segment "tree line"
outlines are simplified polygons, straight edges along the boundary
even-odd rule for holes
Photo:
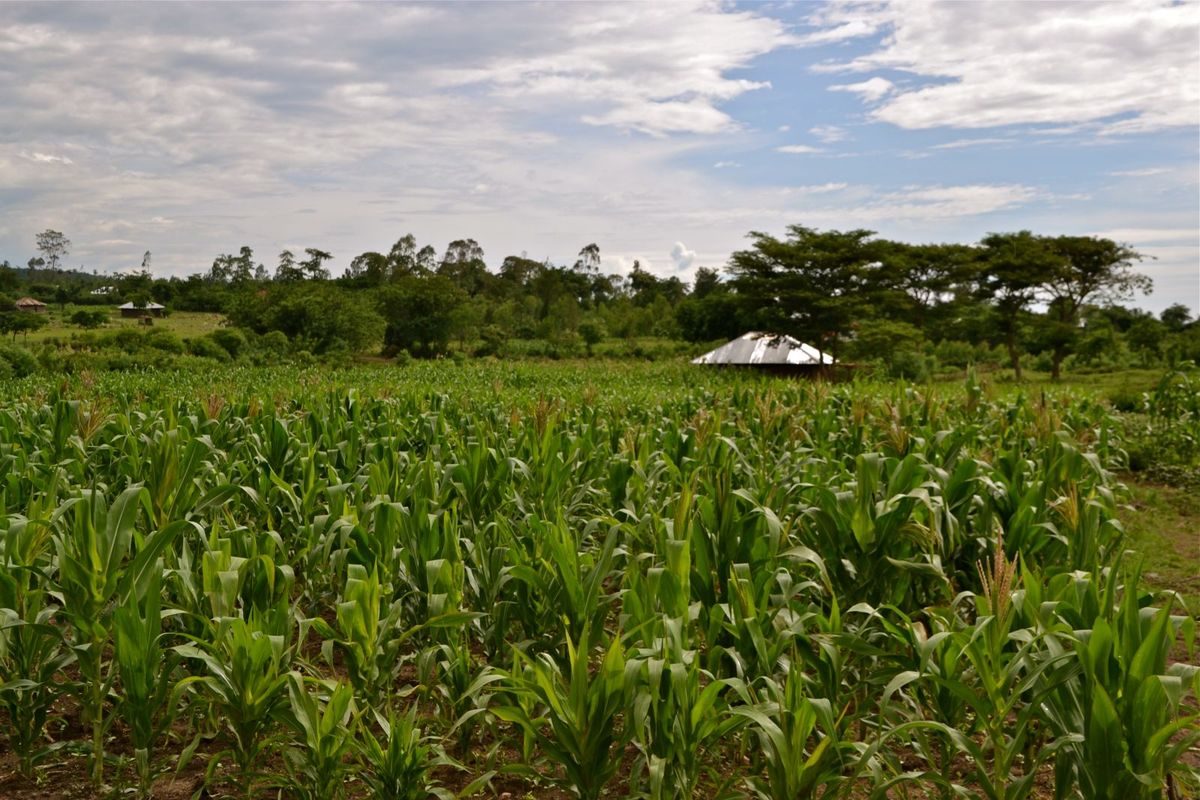
[[[1105,346],[1096,333],[1122,337],[1127,350],[1161,354],[1166,341],[1173,341],[1172,357],[1200,358],[1189,308],[1174,305],[1159,317],[1120,305],[1151,289],[1151,279],[1137,269],[1144,256],[1128,246],[1102,237],[1041,235],[1028,231],[989,234],[976,244],[913,244],[885,239],[868,230],[820,230],[794,224],[781,236],[752,231],[747,247],[732,254],[724,270],[701,267],[690,281],[653,275],[637,262],[626,276],[601,271],[601,249],[594,243],[583,247],[572,265],[510,254],[491,270],[481,246],[473,239],[454,240],[442,252],[405,234],[385,252],[369,251],[355,256],[339,277],[331,274],[332,253],[315,247],[280,252],[269,269],[248,246],[216,256],[208,269],[183,278],[154,278],[147,253],[139,270],[116,281],[114,299],[154,300],[175,309],[221,312],[236,326],[261,334],[276,330],[310,353],[382,349],[426,358],[445,353],[453,345],[480,354],[500,354],[514,340],[542,340],[569,352],[588,350],[603,339],[648,337],[703,342],[732,338],[750,329],[789,334],[846,360],[892,360],[900,353],[985,346],[1001,348],[1019,378],[1025,355],[1037,354],[1056,378],[1070,355],[1088,359]],[[0,265],[0,294],[19,284],[61,302],[80,296],[63,288],[74,281],[58,267],[70,244],[61,233],[49,230],[37,238],[41,257],[22,272]]]

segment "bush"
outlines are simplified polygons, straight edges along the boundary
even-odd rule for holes
[[[246,349],[247,340],[244,334],[239,330],[231,328],[220,328],[207,335],[210,339],[223,349],[229,356],[235,358]]]
[[[13,377],[20,378],[30,375],[36,372],[38,368],[38,361],[31,352],[23,348],[9,345],[0,345],[0,360],[8,364]]]
[[[178,335],[171,331],[163,329],[156,329],[145,335],[144,342],[147,346],[160,351],[175,354],[182,354],[184,351],[184,344]]]
[[[222,362],[230,360],[230,355],[227,350],[211,338],[206,336],[193,339],[188,343],[188,352],[194,356],[211,359]]]
[[[107,323],[109,319],[109,313],[104,310],[78,310],[70,318],[71,323],[87,329],[91,329],[101,327]]]
[[[940,364],[961,368],[965,368],[976,360],[976,350],[970,343],[956,340],[944,340],[935,347],[934,353]]]
[[[888,364],[888,373],[890,377],[914,381],[924,381],[929,378],[931,371],[930,359],[918,351],[907,349],[896,350]]]
[[[266,356],[277,358],[282,358],[286,356],[290,348],[290,344],[286,335],[281,331],[276,330],[269,332],[262,336],[258,343],[259,350]]]

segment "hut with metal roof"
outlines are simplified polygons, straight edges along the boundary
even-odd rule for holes
[[[153,302],[149,302],[142,306],[138,306],[131,302],[128,302],[118,307],[122,317],[127,317],[134,318],[151,316],[156,317],[161,317],[165,309],[163,305]]]
[[[47,305],[31,297],[23,297],[15,302],[14,307],[19,311],[34,313],[44,313],[47,309]]]
[[[818,373],[832,366],[835,362],[832,356],[787,335],[758,332],[749,332],[693,360],[693,364],[752,368],[775,372],[803,374]]]

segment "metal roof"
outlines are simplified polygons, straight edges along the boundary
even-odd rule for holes
[[[46,305],[46,304],[31,297],[23,297],[15,302],[14,306],[21,307],[41,307]]]
[[[152,302],[148,303],[144,306],[139,307],[134,305],[131,301],[119,306],[119,310],[132,310],[136,309],[145,310],[161,310],[165,309],[165,306]]]
[[[693,360],[693,364],[728,365],[744,365],[813,366],[833,364],[833,357],[789,336],[758,332],[749,332]]]

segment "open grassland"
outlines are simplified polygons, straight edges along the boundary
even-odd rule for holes
[[[45,315],[48,323],[45,327],[27,334],[17,334],[15,338],[10,337],[9,341],[32,346],[50,339],[68,340],[89,331],[70,322],[70,316],[79,310],[106,310],[110,315],[104,325],[90,332],[99,333],[126,328],[143,331],[156,330],[167,330],[185,339],[201,336],[217,329],[224,318],[222,314],[199,312],[175,311],[164,317],[154,318],[151,326],[142,325],[139,319],[122,317],[119,311],[114,307],[78,306],[67,304],[65,310],[56,305],[49,308]]]
[[[430,793],[541,798],[841,797],[1174,798],[1197,792],[1195,618],[1174,589],[1195,601],[1187,534],[1196,510],[1180,492],[1123,483],[1137,435],[1186,447],[1197,438],[1197,395],[1183,378],[1126,419],[1088,391],[983,385],[972,377],[945,387],[805,383],[699,370],[679,363],[459,364],[445,362],[335,370],[283,368],[108,374],[4,384],[0,429],[0,797],[93,797],[126,792],[153,797],[426,798]]]

